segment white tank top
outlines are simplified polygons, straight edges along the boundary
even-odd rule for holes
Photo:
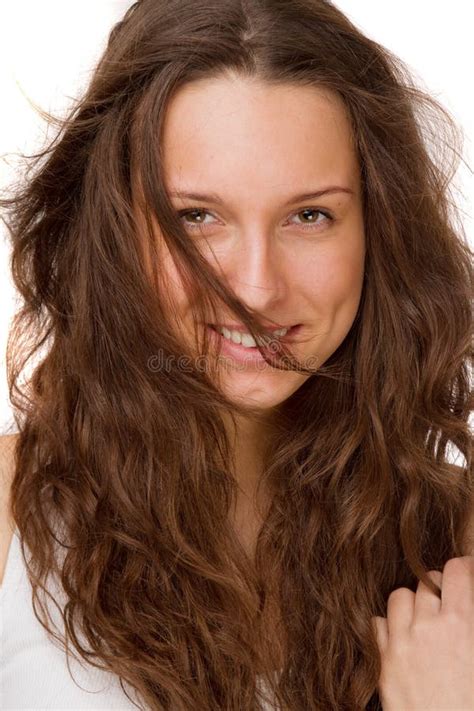
[[[50,639],[34,614],[31,598],[31,589],[21,553],[19,533],[15,528],[9,550],[3,580],[0,586],[0,708],[4,711],[17,711],[24,709],[35,711],[54,709],[64,711],[86,710],[91,711],[101,710],[112,711],[139,709],[146,711],[134,689],[124,682],[125,689],[138,706],[133,705],[122,690],[118,677],[111,672],[101,670],[69,656],[70,674],[66,653]],[[55,625],[60,621],[60,616],[55,614],[56,607],[48,602],[48,607],[51,611]],[[262,711],[271,711],[276,707],[262,702]],[[62,607],[60,593],[55,598]]]

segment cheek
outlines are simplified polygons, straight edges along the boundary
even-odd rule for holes
[[[334,254],[322,256],[304,268],[301,284],[304,284],[305,297],[313,306],[316,318],[320,319],[329,327],[336,330],[341,336],[348,332],[357,312],[362,292],[364,273],[364,254],[362,249],[350,254]]]

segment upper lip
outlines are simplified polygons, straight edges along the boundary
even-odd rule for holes
[[[231,324],[225,323],[227,324],[218,323],[220,324],[209,324],[215,326],[226,328],[230,330],[234,330],[238,331],[245,332],[245,326],[242,324]],[[273,324],[265,323],[262,325],[267,329],[272,331],[279,330],[284,328],[289,329],[293,327],[293,325],[287,326],[279,326],[275,327]]]

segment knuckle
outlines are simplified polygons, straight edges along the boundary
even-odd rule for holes
[[[443,574],[456,575],[469,573],[474,574],[474,556],[462,556],[449,559],[445,564],[443,570]]]
[[[397,588],[390,593],[387,600],[387,617],[395,609],[401,606],[403,606],[405,601],[413,596],[414,594],[411,590],[405,587]]]
[[[423,640],[425,641],[429,638],[433,631],[433,623],[428,619],[422,618],[420,619],[415,619],[412,624],[410,629],[410,633],[412,637],[416,640]]]
[[[396,634],[391,636],[389,640],[389,648],[391,657],[395,660],[399,660],[405,663],[412,648],[412,644],[408,635],[400,630],[398,630]]]
[[[462,610],[461,610],[456,607],[450,607],[443,610],[442,613],[442,618],[446,625],[451,629],[458,628],[462,630],[466,629],[466,617]]]
[[[399,587],[401,588],[397,588],[391,592],[388,599],[397,598],[401,598],[400,599],[404,597],[408,594],[413,594],[411,590],[409,588],[405,587]]]

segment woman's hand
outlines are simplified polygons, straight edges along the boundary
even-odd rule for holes
[[[429,577],[441,587],[441,600],[420,581],[415,593],[404,587],[393,590],[388,599],[387,618],[377,616],[373,618],[378,644],[382,658],[382,669],[378,689],[384,711],[474,711],[474,556],[465,556],[447,560],[442,573],[430,570]]]

